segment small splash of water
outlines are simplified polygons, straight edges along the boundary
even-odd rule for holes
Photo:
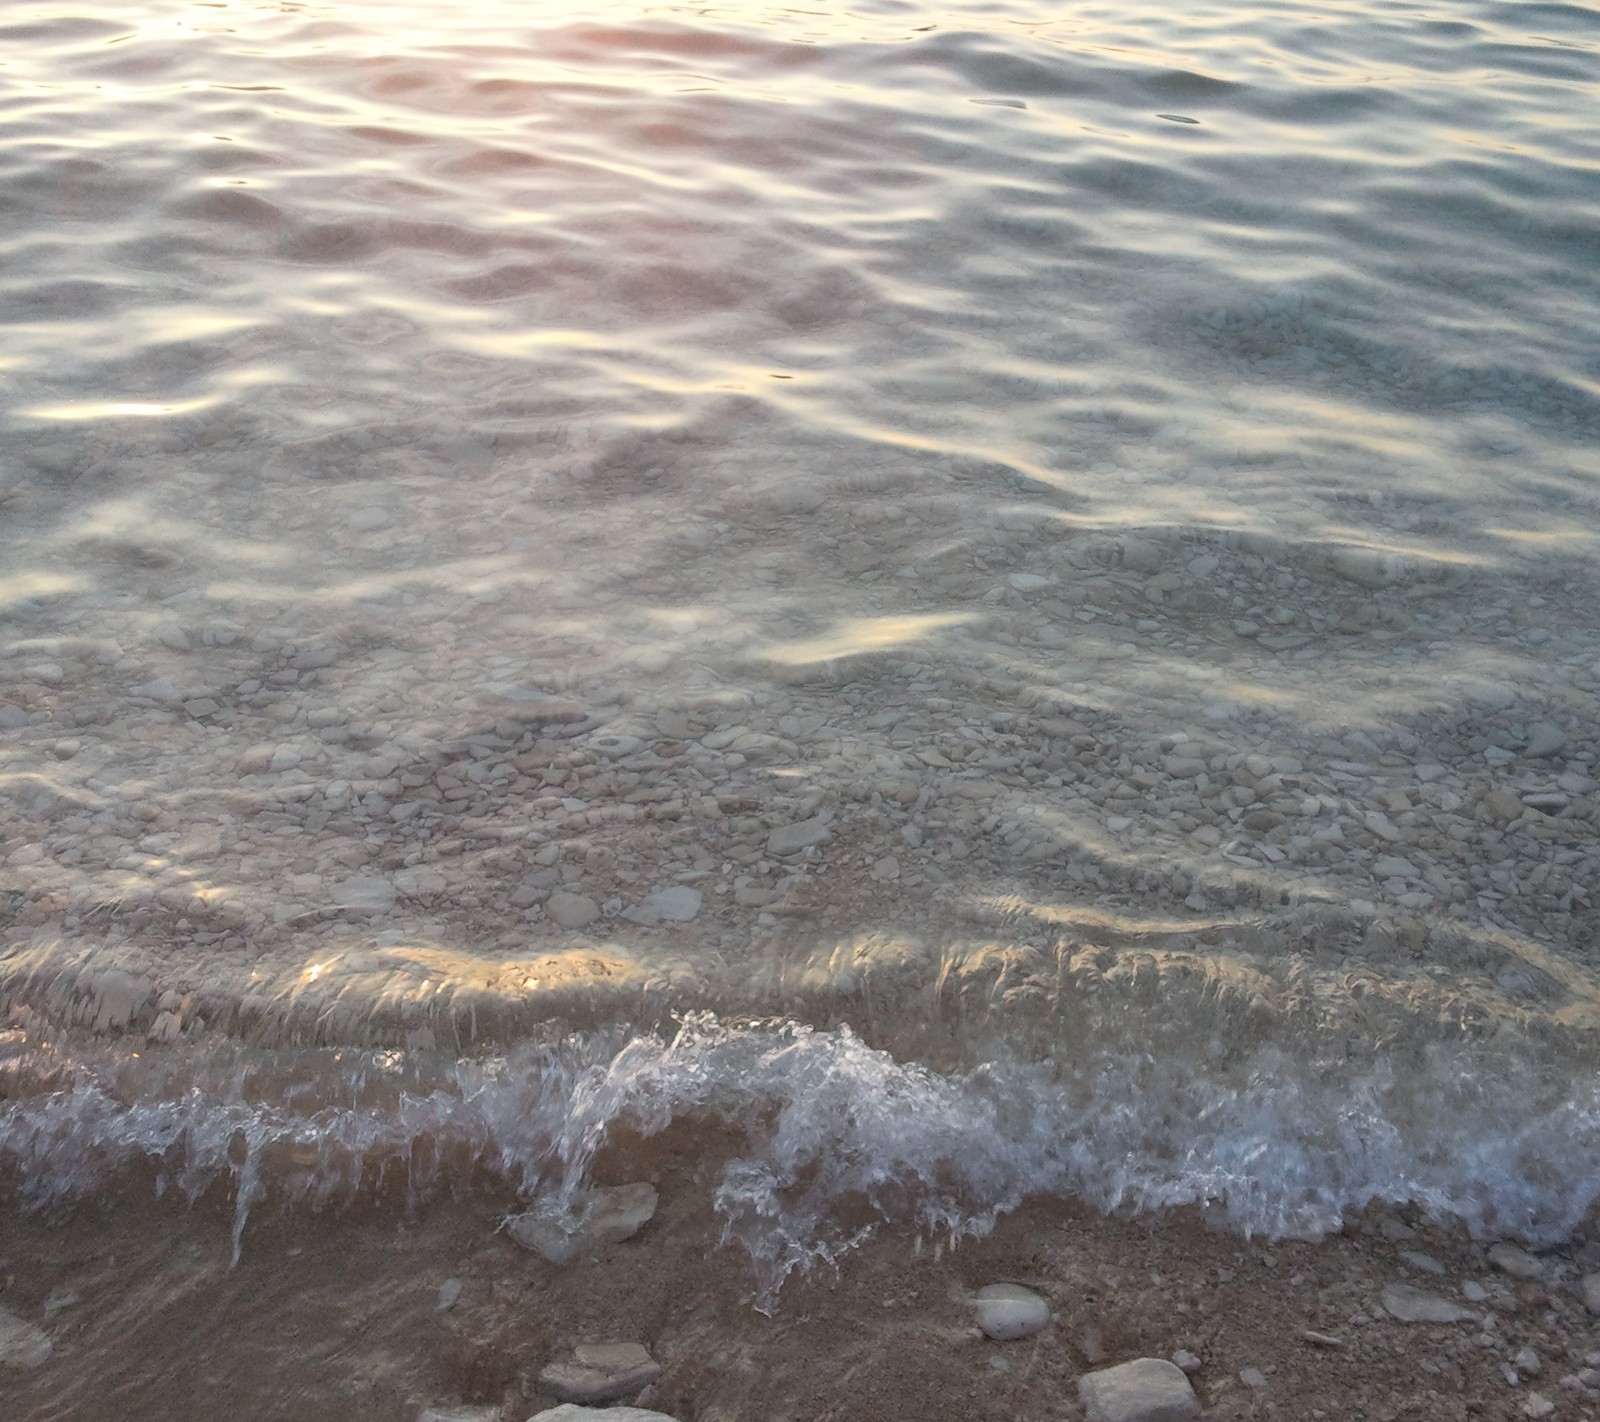
[[[711,1194],[728,1242],[749,1253],[757,1307],[772,1310],[789,1275],[837,1263],[862,1238],[885,1226],[948,1241],[989,1233],[998,1217],[1035,1193],[1079,1199],[1109,1213],[1201,1205],[1242,1235],[1318,1237],[1371,1202],[1409,1202],[1480,1232],[1554,1241],[1569,1233],[1600,1195],[1600,1082],[1549,1083],[1504,1064],[1496,1075],[1464,1050],[1437,1046],[1408,1063],[1381,1056],[1341,1066],[1266,1047],[1225,1076],[1201,1061],[1090,1053],[1075,1063],[998,1058],[966,1071],[941,1072],[872,1047],[847,1026],[827,1031],[787,1020],[736,1025],[697,1013],[670,1036],[584,1037],[471,1062],[428,1061],[401,1053],[232,1054],[190,1064],[135,1096],[107,1065],[76,1064],[71,1085],[0,1106],[0,1163],[28,1206],[88,1195],[140,1171],[193,1202],[218,1188],[232,1198],[236,1258],[252,1211],[268,1207],[321,1209],[375,1199],[419,1200],[488,1184],[559,1209],[585,1187],[603,1150],[695,1122],[711,1123],[733,1141]]]

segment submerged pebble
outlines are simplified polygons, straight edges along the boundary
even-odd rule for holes
[[[976,1300],[977,1323],[985,1335],[996,1341],[1011,1341],[1029,1337],[1048,1326],[1051,1316],[1048,1303],[1034,1292],[1017,1285],[1001,1283],[985,1286],[979,1290]]]

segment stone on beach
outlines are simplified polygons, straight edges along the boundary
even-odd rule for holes
[[[1050,1321],[1049,1304],[1036,1293],[1017,1285],[1001,1283],[986,1286],[979,1291],[976,1301],[977,1323],[984,1334],[995,1341],[1013,1341],[1031,1336],[1046,1327]]]
[[[642,906],[654,912],[661,919],[671,922],[690,922],[699,914],[703,901],[701,890],[685,885],[675,885],[653,891],[646,896]]]
[[[768,852],[776,856],[788,856],[825,841],[831,834],[829,819],[823,814],[805,820],[773,829],[769,835],[767,844]]]
[[[566,1264],[591,1250],[630,1239],[654,1214],[659,1197],[654,1186],[643,1182],[620,1186],[595,1188],[587,1193],[578,1209],[570,1215],[549,1210],[536,1210],[510,1218],[504,1227],[514,1240],[555,1264]]]
[[[1382,1302],[1386,1311],[1397,1319],[1406,1322],[1443,1324],[1475,1320],[1479,1316],[1472,1311],[1439,1296],[1411,1286],[1398,1284],[1386,1286],[1382,1292]]]
[[[677,1422],[671,1416],[659,1412],[632,1407],[613,1407],[597,1408],[568,1403],[542,1411],[529,1418],[526,1422]]]
[[[418,1416],[417,1422],[502,1422],[503,1409],[496,1406],[468,1406],[445,1406],[424,1409]]]
[[[1187,1377],[1176,1365],[1163,1359],[1144,1358],[1084,1375],[1079,1380],[1079,1394],[1089,1422],[1192,1422],[1200,1416],[1200,1404]]]
[[[556,925],[569,930],[576,930],[594,923],[600,917],[600,907],[591,897],[561,889],[552,891],[545,903],[545,913]]]
[[[41,1366],[50,1358],[53,1350],[51,1342],[41,1329],[0,1306],[0,1367],[31,1369]]]
[[[1487,1252],[1488,1262],[1497,1269],[1519,1279],[1528,1280],[1540,1278],[1544,1272],[1543,1262],[1517,1245],[1508,1241],[1501,1241],[1491,1245]]]
[[[331,896],[337,906],[361,913],[379,915],[389,912],[395,905],[398,896],[395,886],[384,878],[358,876],[343,880],[332,887]]]
[[[1595,1272],[1587,1275],[1581,1281],[1581,1293],[1586,1307],[1593,1315],[1600,1315],[1600,1272]]]
[[[636,1394],[662,1374],[660,1366],[639,1343],[582,1343],[575,1346],[572,1359],[555,1361],[544,1368],[539,1375],[540,1387],[564,1402],[589,1404],[607,1402]]]

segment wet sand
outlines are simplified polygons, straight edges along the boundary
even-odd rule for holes
[[[413,1211],[375,1202],[362,1212],[262,1216],[232,1269],[227,1201],[155,1204],[140,1185],[11,1225],[0,1258],[0,1305],[44,1327],[55,1349],[41,1368],[3,1373],[10,1415],[36,1422],[141,1422],[178,1416],[342,1422],[411,1422],[426,1405],[494,1403],[514,1422],[555,1403],[537,1387],[539,1370],[579,1341],[640,1341],[665,1369],[640,1402],[688,1422],[881,1418],[883,1422],[1082,1417],[1075,1378],[1094,1367],[1186,1350],[1200,1361],[1191,1378],[1209,1418],[1468,1419],[1600,1416],[1600,1321],[1583,1306],[1579,1278],[1600,1266],[1600,1236],[1592,1222],[1565,1248],[1532,1258],[1538,1277],[1519,1279],[1486,1261],[1484,1246],[1396,1211],[1374,1211],[1323,1243],[1247,1241],[1212,1229],[1191,1209],[1148,1220],[1111,1219],[1057,1202],[1034,1201],[1002,1220],[992,1236],[951,1249],[886,1232],[786,1289],[772,1318],[751,1307],[749,1262],[737,1247],[717,1249],[721,1222],[710,1209],[704,1143],[678,1130],[651,1150],[662,1206],[640,1235],[559,1269],[518,1246],[497,1226],[515,1202],[479,1196]],[[973,1294],[991,1282],[1018,1282],[1047,1298],[1055,1315],[1043,1333],[1014,1343],[989,1342],[974,1328]],[[1384,1310],[1384,1288],[1406,1284],[1451,1301],[1472,1316],[1450,1324],[1402,1323]],[[454,1278],[461,1288],[452,1307],[439,1309],[440,1288]]]

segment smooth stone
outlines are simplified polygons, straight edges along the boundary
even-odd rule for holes
[[[563,1402],[588,1404],[606,1402],[636,1394],[660,1376],[662,1369],[642,1345],[636,1343],[584,1344],[576,1345],[572,1360],[559,1360],[548,1365],[539,1374],[539,1386]]]
[[[373,877],[357,876],[342,880],[331,889],[331,899],[338,906],[373,915],[386,913],[394,907],[397,900],[397,890],[388,880]]]
[[[641,1182],[622,1186],[596,1188],[589,1191],[575,1217],[536,1210],[507,1219],[505,1228],[515,1241],[557,1265],[564,1264],[599,1247],[628,1240],[654,1215],[659,1196],[654,1186]]]
[[[643,750],[646,744],[642,738],[636,736],[617,734],[602,734],[588,737],[584,742],[585,746],[611,759],[622,759],[638,753]]]
[[[1049,1303],[1037,1294],[1021,1286],[1003,1283],[985,1286],[978,1292],[976,1300],[977,1323],[985,1335],[996,1341],[1013,1341],[1031,1336],[1046,1327],[1050,1321]]]
[[[1087,1422],[1193,1422],[1200,1417],[1200,1404],[1187,1377],[1175,1364],[1162,1359],[1146,1358],[1086,1374],[1078,1380],[1079,1396],[1086,1410]]]
[[[428,1408],[419,1414],[417,1422],[501,1422],[504,1410],[495,1406],[467,1406]]]
[[[618,1407],[596,1408],[568,1403],[538,1413],[529,1418],[527,1422],[678,1422],[669,1415],[654,1411],[632,1407]]]
[[[437,1311],[444,1312],[452,1308],[459,1299],[463,1290],[462,1280],[456,1278],[450,1278],[442,1283],[436,1296],[435,1307]]]
[[[768,834],[767,851],[776,856],[787,856],[823,842],[831,836],[830,819],[825,815],[818,815],[796,823],[775,828]]]
[[[1188,1350],[1180,1348],[1171,1355],[1170,1361],[1183,1372],[1187,1375],[1191,1375],[1201,1370],[1203,1363],[1200,1357]]]
[[[703,895],[700,890],[684,885],[678,885],[652,891],[643,900],[642,907],[655,912],[661,919],[674,922],[690,922],[699,914],[703,901]]]
[[[1408,1250],[1401,1252],[1400,1258],[1414,1268],[1434,1276],[1444,1276],[1446,1272],[1445,1266],[1439,1260],[1418,1251]]]
[[[551,891],[545,903],[545,913],[556,925],[569,930],[577,930],[595,922],[600,916],[600,906],[591,898],[562,889]]]
[[[1013,589],[1024,592],[1037,591],[1050,586],[1052,581],[1048,578],[1037,574],[1023,572],[1019,572],[1010,575],[1008,581]]]
[[[1581,1292],[1585,1305],[1592,1314],[1600,1315],[1600,1271],[1585,1276],[1581,1283]]]
[[[31,1369],[42,1366],[50,1357],[54,1349],[48,1337],[42,1330],[6,1309],[0,1307],[0,1367]]]
[[[1542,1261],[1513,1243],[1501,1240],[1487,1250],[1488,1262],[1497,1269],[1518,1279],[1529,1280],[1541,1277],[1545,1271]]]
[[[1374,861],[1373,870],[1376,877],[1385,879],[1392,878],[1417,878],[1419,874],[1417,867],[1409,860],[1396,856],[1383,856]]]
[[[1377,549],[1347,545],[1334,548],[1329,557],[1329,566],[1336,575],[1368,589],[1383,588],[1398,580],[1400,569],[1399,561]]]
[[[1423,1323],[1450,1323],[1476,1320],[1477,1314],[1439,1296],[1408,1285],[1388,1285],[1382,1291],[1382,1302],[1386,1311],[1401,1321]]]
[[[1558,754],[1567,744],[1568,737],[1562,728],[1549,721],[1539,721],[1529,728],[1528,742],[1524,749],[1524,755],[1530,758],[1545,758]]]

